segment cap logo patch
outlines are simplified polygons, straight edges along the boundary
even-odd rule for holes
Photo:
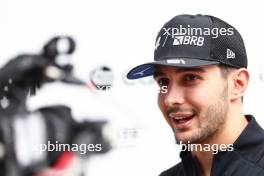
[[[161,36],[160,38],[159,36],[155,44],[155,50],[157,50],[157,49],[160,45]]]
[[[148,67],[145,69],[140,71],[133,74],[134,76],[137,75],[143,76],[145,71],[149,70],[149,69],[153,67]]]
[[[235,54],[232,50],[227,48],[226,53],[226,58],[229,59],[234,59],[235,58]]]
[[[167,63],[178,64],[186,64],[185,60],[183,59],[169,59],[171,60],[166,60]]]
[[[173,45],[188,45],[203,46],[204,44],[204,37],[200,36],[199,37],[197,36],[175,36],[173,43]]]

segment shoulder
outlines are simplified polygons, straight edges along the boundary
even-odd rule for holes
[[[181,176],[184,176],[184,171],[182,162],[181,162],[176,165],[162,172],[159,176],[179,176],[177,175]]]
[[[256,165],[262,168],[264,168],[264,132],[263,128],[259,125],[253,116],[246,115],[247,119],[249,122],[248,126],[245,129],[234,144],[235,153],[237,153],[240,157],[242,159],[246,162],[250,163],[251,164]]]

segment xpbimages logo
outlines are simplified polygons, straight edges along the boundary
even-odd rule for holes
[[[233,144],[193,144],[188,141],[187,143],[183,143],[181,140],[179,144],[181,146],[181,150],[184,151],[188,151],[193,152],[191,151],[199,152],[204,151],[208,152],[212,152],[212,154],[216,154],[221,151],[234,151],[234,147]]]
[[[173,39],[173,41],[172,45],[185,45],[204,46],[205,36],[211,36],[211,38],[218,38],[220,34],[221,35],[227,35],[229,36],[234,34],[234,29],[232,28],[204,28],[192,27],[188,24],[187,27],[183,27],[181,24],[179,27],[168,28],[164,28],[162,29],[163,31],[162,35],[158,37],[155,48],[157,49],[159,46],[164,47],[166,44],[168,37],[174,38]],[[161,42],[161,38],[163,38],[164,37],[162,44]]]
[[[53,151],[59,152],[63,152],[67,151],[78,152],[81,154],[85,154],[88,152],[101,152],[102,150],[102,144],[64,144],[60,143],[57,141],[54,143],[53,143],[50,141],[49,140],[47,144],[41,144],[38,146],[36,146],[36,148],[40,153],[45,152],[55,152]]]

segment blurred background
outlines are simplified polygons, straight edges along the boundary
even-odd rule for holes
[[[71,35],[76,41],[77,51],[69,57],[59,57],[60,62],[73,64],[75,68],[75,75],[88,82],[96,78],[94,73],[108,71],[107,75],[111,78],[111,89],[104,91],[97,91],[84,87],[79,87],[54,83],[43,87],[36,96],[29,99],[27,103],[32,110],[45,105],[64,104],[70,106],[75,119],[80,122],[85,119],[106,120],[113,124],[111,134],[115,140],[112,150],[103,155],[95,155],[84,162],[85,168],[85,175],[91,176],[122,175],[130,176],[141,175],[156,175],[180,161],[178,156],[180,149],[174,143],[174,139],[171,131],[160,112],[157,105],[157,88],[151,78],[133,81],[128,81],[125,76],[128,70],[136,65],[153,60],[154,47],[156,35],[164,23],[179,14],[206,14],[218,17],[232,25],[241,33],[246,46],[251,76],[250,84],[244,100],[245,113],[254,114],[259,123],[264,126],[262,106],[264,82],[264,72],[263,45],[264,37],[263,33],[264,27],[262,6],[260,2],[236,1],[223,0],[219,1],[199,1],[157,0],[149,1],[137,0],[129,1],[113,0],[109,1],[105,0],[92,1],[70,0],[26,0],[22,1],[14,0],[0,2],[0,67],[18,54],[27,52],[31,53],[38,52],[43,44],[54,35]],[[103,77],[99,77],[97,81],[102,81]]]

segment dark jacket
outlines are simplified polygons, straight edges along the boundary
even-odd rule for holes
[[[220,151],[213,156],[213,161],[211,171],[211,176],[264,176],[264,131],[259,125],[256,121],[254,117],[250,115],[246,115],[246,117],[249,122],[247,126],[233,145],[234,151]],[[195,162],[192,157],[190,152],[186,151],[181,151],[180,156],[183,161],[171,168],[161,173],[160,176],[202,176]]]

